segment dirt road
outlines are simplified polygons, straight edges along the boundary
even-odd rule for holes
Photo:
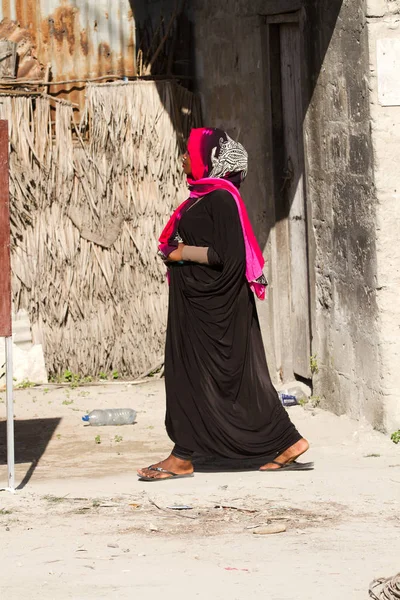
[[[279,600],[368,600],[368,583],[376,577],[400,572],[400,447],[364,424],[318,410],[309,411],[297,406],[288,410],[302,434],[313,443],[308,457],[317,464],[314,472],[284,473],[198,473],[193,479],[146,484],[136,481],[135,468],[155,462],[171,448],[163,430],[164,395],[162,381],[138,386],[117,385],[71,389],[35,388],[16,391],[17,479],[23,486],[15,495],[0,492],[0,597],[9,600],[99,599],[230,600],[258,599]],[[106,407],[130,406],[138,411],[137,424],[118,428],[94,428],[84,425],[80,417],[90,409]],[[5,423],[0,421],[0,487],[6,485],[5,446]],[[273,535],[258,534],[268,524],[284,524],[287,531]],[[0,420],[5,417],[5,394],[0,394]],[[191,510],[173,510],[178,505],[191,506]]]

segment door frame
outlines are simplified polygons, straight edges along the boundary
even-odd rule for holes
[[[263,74],[264,80],[264,102],[266,118],[265,137],[265,169],[268,192],[271,198],[270,215],[273,219],[273,225],[270,229],[270,260],[269,271],[271,278],[272,313],[270,313],[272,322],[272,329],[275,352],[275,364],[279,367],[282,363],[282,347],[279,320],[274,313],[274,307],[279,307],[279,289],[272,283],[277,280],[277,249],[275,232],[276,214],[276,194],[274,184],[276,177],[274,166],[274,132],[272,123],[271,78],[271,27],[287,23],[298,23],[300,32],[300,72],[302,84],[301,89],[301,98],[303,110],[303,133],[304,179],[306,222],[307,258],[309,298],[310,350],[313,355],[315,344],[316,320],[316,288],[315,267],[316,249],[312,221],[312,207],[309,187],[306,132],[308,123],[307,113],[309,99],[307,86],[308,80],[306,41],[306,14],[301,0],[289,2],[285,0],[276,0],[268,9],[268,13],[259,15],[261,34]]]

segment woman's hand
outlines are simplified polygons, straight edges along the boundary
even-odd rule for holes
[[[179,242],[178,247],[178,248],[168,255],[168,256],[167,260],[173,262],[178,262],[183,260],[182,255],[184,244]]]

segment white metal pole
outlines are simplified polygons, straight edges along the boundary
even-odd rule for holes
[[[13,394],[13,372],[12,341],[12,337],[6,337],[5,340],[6,366],[6,394],[7,416],[7,454],[8,476],[8,491],[15,492],[15,460],[14,437],[14,417]]]

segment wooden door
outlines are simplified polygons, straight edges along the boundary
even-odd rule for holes
[[[276,263],[275,272],[277,279],[276,293],[280,297],[277,304],[280,308],[277,342],[280,346],[275,355],[280,358],[281,379],[286,382],[296,377],[303,379],[311,379],[310,366],[311,342],[309,278],[307,226],[304,161],[301,50],[301,34],[299,24],[295,16],[282,15],[282,22],[279,16],[275,16],[269,25],[272,110],[271,114],[273,137],[272,151],[274,163],[276,221],[275,225]]]

